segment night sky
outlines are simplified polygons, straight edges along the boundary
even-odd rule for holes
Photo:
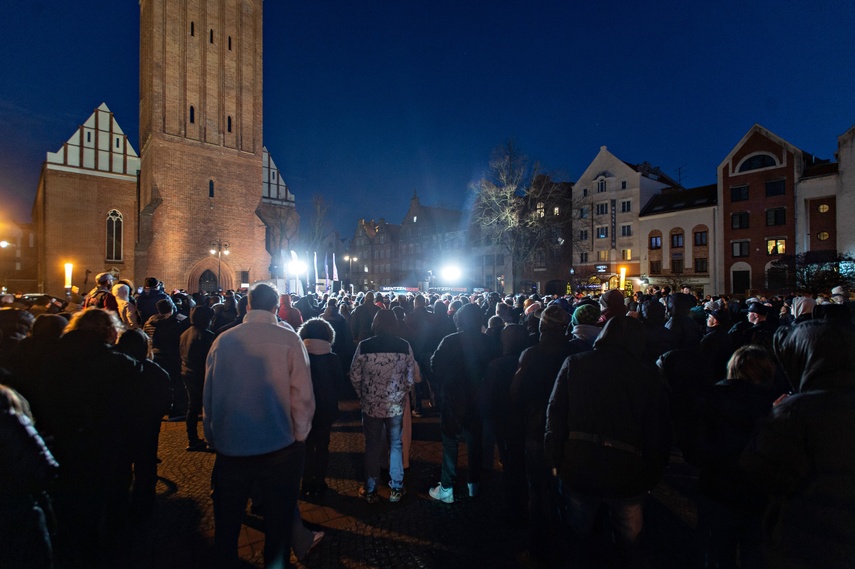
[[[350,237],[360,217],[400,223],[415,191],[425,205],[464,208],[468,186],[482,176],[493,148],[510,139],[558,179],[574,181],[603,146],[630,163],[648,161],[689,187],[715,182],[717,165],[755,122],[820,158],[833,158],[838,136],[855,123],[855,7],[849,2],[815,1],[689,2],[683,1],[577,2],[567,0],[483,1],[266,0],[264,7],[264,141],[297,199],[301,215],[309,216],[312,195],[321,194],[330,204],[331,227]],[[6,2],[0,18],[0,133],[0,216],[27,222],[46,152],[57,150],[102,101],[107,103],[138,152],[139,6],[137,0]]]

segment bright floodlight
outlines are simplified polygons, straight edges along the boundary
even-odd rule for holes
[[[5,248],[6,248],[9,246],[9,242],[5,240],[1,241],[0,242],[0,247]]]
[[[305,273],[307,270],[307,265],[301,261],[297,260],[292,262],[288,264],[288,271],[292,274],[296,276]]]
[[[442,268],[441,273],[442,278],[447,281],[458,281],[461,276],[461,271],[458,266],[450,265]]]

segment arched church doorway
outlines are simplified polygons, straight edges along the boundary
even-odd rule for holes
[[[199,285],[198,290],[203,291],[209,293],[213,293],[217,291],[219,283],[218,283],[216,275],[210,270],[205,270],[202,274],[199,279]]]

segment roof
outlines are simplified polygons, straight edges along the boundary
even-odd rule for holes
[[[717,184],[711,184],[694,188],[684,189],[677,186],[663,189],[660,193],[655,194],[642,209],[639,215],[643,216],[682,210],[713,206],[717,204]]]
[[[806,167],[801,179],[833,175],[838,173],[839,163],[824,162],[822,163],[816,164]]]
[[[644,176],[652,180],[657,181],[671,185],[671,186],[680,187],[680,183],[666,174],[658,167],[653,167],[650,163],[646,161],[639,164],[633,164],[623,161],[627,166],[640,173]]]

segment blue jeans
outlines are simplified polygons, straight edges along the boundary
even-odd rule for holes
[[[380,475],[382,459],[383,431],[384,425],[389,437],[390,444],[389,467],[391,480],[389,485],[393,489],[399,489],[403,487],[403,479],[404,475],[403,462],[402,427],[403,415],[394,417],[380,418],[372,417],[364,413],[362,414],[365,439],[365,468],[366,490],[374,493]]]
[[[285,448],[265,455],[241,457],[233,457],[217,454],[212,476],[215,529],[214,544],[218,567],[236,567],[238,563],[238,540],[248,500],[255,487],[264,506],[263,526],[265,535],[264,550],[265,568],[285,569],[289,564],[292,531],[305,450],[303,443],[297,442]]]
[[[466,441],[467,449],[468,483],[479,483],[481,472],[483,455],[482,450],[482,434],[479,422],[470,429],[464,427],[459,435]],[[442,438],[443,453],[441,471],[441,484],[443,488],[453,488],[457,477],[457,466],[459,442],[459,437],[450,437],[443,433]]]

